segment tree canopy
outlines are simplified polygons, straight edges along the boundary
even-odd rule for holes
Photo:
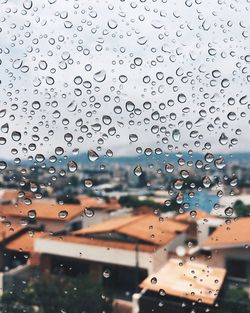
[[[42,280],[34,279],[30,281],[22,292],[11,293],[7,293],[3,295],[0,306],[3,313],[18,313],[22,312],[29,313],[80,313],[84,312],[91,313],[110,312],[110,306],[100,285],[95,284],[85,277],[79,276],[76,278],[55,276],[51,276],[48,280]]]

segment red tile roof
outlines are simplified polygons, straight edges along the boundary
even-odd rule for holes
[[[21,252],[25,252],[30,253],[34,251],[34,241],[39,238],[43,237],[46,234],[43,232],[32,231],[30,232],[26,232],[24,233],[20,236],[8,243],[6,246],[7,249],[10,250]]]
[[[188,226],[182,223],[180,223],[172,219],[163,219],[151,214],[146,215],[142,215],[126,217],[118,218],[114,218],[104,222],[100,224],[95,225],[73,232],[73,234],[78,235],[88,235],[100,233],[108,233],[115,232],[126,235],[130,237],[135,238],[157,245],[163,245],[169,242],[175,238],[177,232],[183,232],[187,230]]]
[[[25,228],[22,225],[18,224],[11,224],[2,222],[1,224],[0,222],[0,242],[4,241],[2,240],[8,239],[16,234],[21,231],[21,230]]]
[[[174,218],[176,220],[180,222],[196,223],[199,220],[209,219],[216,218],[216,217],[209,214],[200,210],[195,210],[196,214],[191,214],[189,213],[193,211],[186,211],[186,212],[181,214],[177,214]]]
[[[43,219],[50,220],[67,221],[71,220],[77,216],[81,215],[83,211],[82,205],[76,204],[67,204],[61,205],[55,202],[47,200],[33,200],[31,205],[27,205],[24,203],[12,204],[4,205],[0,205],[0,213],[2,216],[13,217],[27,218],[31,210],[36,212],[36,220]],[[66,213],[64,218],[60,218],[59,213],[63,211],[67,212]]]
[[[101,198],[91,197],[83,195],[80,195],[76,197],[81,203],[82,206],[86,208],[90,208],[95,210],[113,211],[117,210],[121,208],[121,206],[117,200],[112,198],[107,201],[105,199]]]
[[[236,246],[242,246],[250,244],[250,217],[244,217],[246,218],[241,218],[234,220],[232,219],[230,224],[225,223],[218,227],[207,239],[202,246],[205,248],[220,248],[218,247],[224,248]]]

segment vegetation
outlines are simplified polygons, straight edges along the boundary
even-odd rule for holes
[[[155,209],[159,209],[162,211],[169,211],[176,210],[176,206],[172,205],[168,207],[166,207],[166,206],[149,199],[141,200],[134,196],[122,196],[121,198],[120,196],[119,202],[122,206],[127,207],[131,207],[136,209],[144,206]]]
[[[246,217],[250,216],[250,205],[245,205],[241,200],[237,200],[234,205],[234,208],[236,213],[238,217]]]
[[[248,302],[249,300],[248,294],[246,290],[245,290],[241,287],[233,287],[235,288],[231,288],[227,289],[225,296],[225,299],[230,299],[231,302],[241,302],[245,301]]]
[[[88,279],[82,276],[78,276],[77,278],[61,277],[53,277],[55,276],[49,278],[49,280],[43,281],[44,280],[33,279],[22,292],[4,294],[1,300],[1,312],[5,313],[18,313],[22,312],[29,313],[81,313],[83,312],[90,313],[111,312],[111,306],[103,295],[102,289],[98,284],[94,284]]]

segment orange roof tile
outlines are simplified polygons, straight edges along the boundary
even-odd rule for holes
[[[81,203],[83,207],[88,208],[96,209],[99,210],[112,211],[117,210],[121,208],[121,206],[117,200],[112,198],[111,199],[110,198],[108,202],[101,198],[92,197],[81,195],[76,197]]]
[[[205,248],[220,248],[218,247],[224,248],[232,246],[243,246],[247,244],[250,244],[250,217],[246,217],[244,218],[240,218],[236,220],[232,219],[230,224],[225,223],[218,227],[207,239],[203,244],[202,246]]]
[[[116,230],[123,226],[127,226],[126,225],[131,223],[136,220],[141,218],[141,216],[127,216],[123,217],[113,218],[105,221],[99,224],[96,224],[87,228],[84,228],[73,232],[73,234],[80,235],[90,234],[97,233],[111,232]]]
[[[6,247],[9,251],[10,250],[21,252],[25,252],[30,253],[34,251],[34,241],[38,238],[40,238],[44,236],[46,234],[43,232],[26,232],[6,245]]]
[[[140,285],[140,287],[157,292],[158,293],[160,289],[164,290],[166,294],[187,299],[194,301],[200,300],[203,303],[211,305],[214,304],[224,280],[226,272],[226,269],[212,267],[202,263],[193,262],[189,261],[180,266],[180,260],[172,258],[158,272],[147,277]],[[152,278],[156,278],[156,283],[152,283]]]
[[[19,198],[18,195],[21,190],[11,189],[0,189],[0,200],[10,200],[16,202],[16,201],[20,201],[24,198]],[[23,194],[25,198],[33,198],[34,196],[34,194],[30,191],[24,191]]]
[[[14,189],[1,189],[0,192],[0,200],[17,200],[18,195],[18,191]]]
[[[27,205],[23,203],[20,203],[16,205],[11,204],[7,205],[0,205],[0,213],[2,216],[26,218],[28,217],[28,212],[32,210],[36,211],[36,219],[43,219],[62,220],[68,221],[79,215],[81,215],[83,211],[82,206],[78,204],[67,204],[61,205],[55,202],[42,200],[34,200],[31,205]],[[64,218],[60,218],[58,214],[62,211],[66,211],[67,213]]]
[[[3,221],[3,223],[0,223],[0,242],[11,237],[16,234],[24,228],[22,225],[18,224],[10,224],[10,226],[7,222],[6,225]]]
[[[208,219],[215,218],[215,217],[207,213],[200,210],[194,210],[196,211],[196,215],[195,216],[191,216],[190,211],[186,211],[186,212],[181,214],[177,214],[174,218],[176,221],[185,222],[192,222],[194,223],[199,220],[204,219]]]
[[[78,235],[84,235],[91,234],[112,232],[116,232],[151,243],[157,245],[163,245],[174,239],[176,235],[176,232],[182,232],[186,230],[188,226],[182,223],[177,222],[171,219],[166,219],[161,220],[153,214],[149,214],[147,215],[142,215],[111,219],[100,224],[96,225],[73,232],[73,234]]]

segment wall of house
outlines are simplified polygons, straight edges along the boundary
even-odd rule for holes
[[[246,275],[247,282],[243,284],[243,285],[247,291],[250,298],[250,249],[242,247],[243,248],[237,248],[221,249],[213,250],[212,253],[212,257],[210,261],[211,266],[214,266],[226,268],[226,265],[227,259],[240,260],[248,261],[247,262],[247,277]]]
[[[183,246],[186,238],[186,234],[184,233],[183,233],[176,236],[175,239],[168,244],[158,249],[157,250],[152,256],[152,260],[151,265],[152,263],[151,270],[154,272],[158,270],[166,263],[168,256],[168,252],[174,252],[177,246]],[[150,271],[149,274],[151,273]]]
[[[110,217],[108,212],[107,211],[99,210],[94,210],[94,215],[91,217],[84,216],[82,222],[83,228],[89,227],[91,226],[102,222]]]
[[[166,263],[168,252],[167,246],[164,246],[156,251],[152,256],[152,266],[151,268],[152,272],[156,272],[157,271]],[[148,273],[151,274],[151,272]]]
[[[89,217],[84,216],[82,221],[83,221],[82,227],[85,228],[85,227],[89,227],[96,224],[101,223],[106,220],[117,217],[128,216],[130,215],[130,209],[128,209],[124,208],[126,209],[121,209],[109,212],[104,210],[94,210],[95,214],[93,215],[95,216]]]
[[[113,264],[132,267],[135,267],[136,263],[136,252],[134,251],[119,249],[109,248],[105,247],[80,244],[61,241],[55,240],[51,240],[42,238],[36,240],[34,246],[35,252],[61,256],[86,260],[92,261],[96,261],[109,264]],[[143,268],[148,270],[148,272],[152,272],[152,261],[153,253],[139,252],[138,253],[139,268]]]
[[[241,248],[236,248],[220,249],[212,250],[212,257],[209,263],[213,266],[226,268],[226,262],[227,258],[242,260],[246,260],[250,262],[250,249],[248,249],[243,247]]]
[[[197,221],[197,233],[198,245],[200,245],[207,239],[209,235],[209,231],[210,227],[214,227],[216,228],[224,222],[220,219],[208,219],[207,221],[201,220]]]

